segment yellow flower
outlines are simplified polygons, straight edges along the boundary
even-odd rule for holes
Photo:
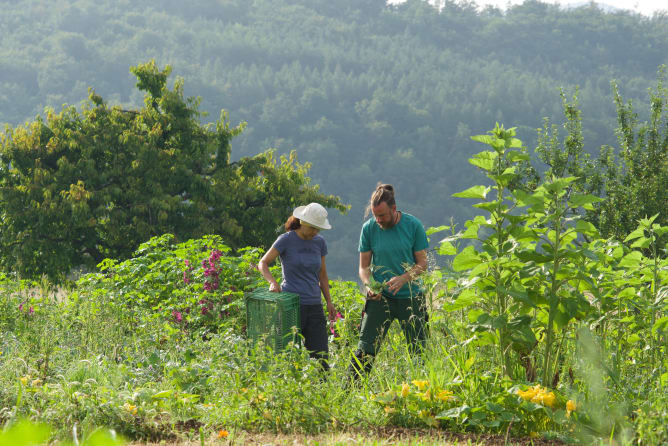
[[[453,395],[451,391],[447,390],[440,390],[436,396],[436,398],[444,402],[453,399]]]
[[[422,400],[427,401],[431,400],[431,392],[429,388],[425,393],[421,396]]]
[[[226,438],[229,436],[229,432],[226,430],[222,429],[218,431],[218,435],[217,435],[219,439]]]
[[[384,409],[387,415],[388,414],[395,413],[396,411],[396,409],[390,406],[385,406]]]
[[[28,382],[30,378],[30,376],[24,376],[19,378],[20,382],[25,386],[27,386]]]
[[[134,405],[127,403],[125,403],[123,407],[125,410],[133,415],[136,415],[137,413],[137,407]]]
[[[410,386],[406,383],[402,383],[401,394],[402,397],[407,397],[410,392]]]
[[[524,391],[517,389],[517,393],[523,400],[528,401],[532,399],[536,394],[536,392],[530,389]]]
[[[536,394],[531,397],[531,402],[553,408],[556,398],[555,394],[552,392],[547,392],[547,388],[538,388]]]
[[[260,401],[265,401],[267,400],[265,396],[261,393],[257,395],[257,399]]]
[[[412,383],[421,391],[426,387],[428,386],[429,382],[426,380],[413,380]]]
[[[548,407],[553,408],[556,398],[554,393],[552,392],[548,392],[550,393],[545,394],[543,398],[543,404]]]
[[[41,385],[42,384],[42,380],[38,378],[36,379],[35,379],[31,382],[31,386],[33,387],[37,387]]]
[[[576,402],[572,400],[568,400],[566,404],[566,408],[568,412],[576,411],[577,407],[577,406]]]

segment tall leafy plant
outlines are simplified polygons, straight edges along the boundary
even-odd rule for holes
[[[520,164],[527,161],[528,156],[515,136],[515,129],[506,129],[498,125],[487,135],[473,136],[474,140],[488,145],[493,149],[478,153],[469,161],[484,171],[490,182],[490,186],[474,186],[454,196],[484,200],[473,206],[489,213],[488,217],[479,216],[465,224],[467,228],[454,238],[476,240],[457,254],[453,261],[453,270],[468,271],[468,277],[457,299],[463,305],[478,305],[469,314],[472,329],[497,346],[504,373],[510,376],[517,363],[513,359],[512,350],[525,369],[527,378],[532,380],[536,377],[538,356],[542,354],[542,382],[549,385],[558,365],[557,357],[565,335],[563,330],[572,319],[584,317],[589,311],[589,305],[580,289],[580,282],[588,279],[577,268],[590,253],[576,241],[581,234],[595,239],[598,235],[594,226],[580,218],[581,208],[589,208],[600,199],[592,195],[574,193],[571,186],[576,181],[575,177],[558,178],[553,177],[530,192],[511,188],[519,176]],[[445,240],[441,252],[453,253],[452,237]],[[539,337],[542,343],[538,351]]]

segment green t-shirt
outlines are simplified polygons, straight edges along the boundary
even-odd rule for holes
[[[359,244],[359,252],[372,252],[372,258],[371,262],[374,267],[373,276],[376,281],[383,282],[395,276],[400,275],[415,264],[414,252],[420,251],[428,248],[428,240],[422,223],[416,217],[402,212],[400,221],[390,229],[383,229],[376,223],[374,218],[369,219],[362,227]],[[422,290],[417,280],[406,284],[394,295],[384,291],[385,296],[404,299],[420,294]]]

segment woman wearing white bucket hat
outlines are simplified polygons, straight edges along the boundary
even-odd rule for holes
[[[325,208],[316,202],[296,208],[285,224],[285,233],[280,235],[258,264],[258,268],[270,285],[270,291],[278,292],[285,291],[296,293],[300,296],[300,331],[311,357],[319,359],[324,369],[328,371],[328,339],[326,321],[322,305],[321,294],[325,298],[329,320],[335,320],[336,311],[331,300],[325,257],[327,253],[327,247],[324,238],[318,234],[320,230],[331,229]],[[282,272],[282,281],[280,285],[276,282],[268,267],[278,256],[281,260]]]

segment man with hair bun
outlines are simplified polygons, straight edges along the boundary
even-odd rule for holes
[[[360,339],[350,366],[350,372],[353,378],[368,374],[383,339],[394,319],[398,320],[408,343],[410,355],[415,356],[421,353],[426,343],[428,318],[423,290],[417,277],[427,269],[427,256],[428,240],[422,223],[414,216],[397,210],[393,185],[379,183],[371,196],[366,215],[370,212],[373,217],[367,220],[362,227],[359,244],[359,276],[365,288],[366,302],[360,330]],[[382,291],[378,292],[378,286],[372,283],[382,284]]]

